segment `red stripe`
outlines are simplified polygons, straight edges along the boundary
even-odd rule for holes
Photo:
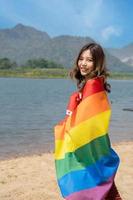
[[[89,96],[94,94],[105,90],[104,88],[104,84],[103,79],[104,81],[103,77],[96,77],[96,78],[88,80],[85,85],[83,89],[83,94],[82,92],[83,96],[82,99],[83,99]]]

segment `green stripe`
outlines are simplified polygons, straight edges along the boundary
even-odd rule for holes
[[[66,174],[72,171],[83,169],[87,166],[88,166],[94,163],[101,158],[101,157],[106,155],[109,154],[110,146],[110,141],[107,133],[103,136],[99,137],[87,144],[79,148],[73,152],[72,152],[65,154],[65,158],[63,159],[57,160],[55,161],[57,177],[58,179],[65,175]]]

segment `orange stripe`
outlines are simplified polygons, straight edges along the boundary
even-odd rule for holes
[[[100,113],[110,109],[110,105],[108,101],[107,95],[106,95],[105,91],[104,91],[97,93],[84,99],[78,106],[76,110],[74,111],[72,115],[67,118],[62,125],[60,125],[58,124],[55,128],[55,139],[62,140],[64,139],[64,134],[70,130],[70,128],[72,128],[76,126],[82,122],[89,119],[90,118]]]

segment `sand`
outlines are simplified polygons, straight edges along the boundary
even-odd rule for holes
[[[60,200],[62,199],[57,185],[55,176],[54,159],[52,153],[47,153],[43,154],[10,159],[6,160],[0,161],[0,200]],[[120,142],[122,143],[113,144],[113,148],[117,151],[121,159],[121,164],[120,164],[118,172],[116,176],[116,184],[124,200],[133,200],[133,142]]]

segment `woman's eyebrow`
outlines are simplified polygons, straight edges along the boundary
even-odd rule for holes
[[[89,57],[85,57],[88,59],[92,59],[94,58],[87,56]]]
[[[91,58],[91,59],[93,58],[88,56],[87,58]],[[83,57],[85,56],[81,56],[79,57]]]
[[[88,57],[86,58],[93,59],[92,57]]]

